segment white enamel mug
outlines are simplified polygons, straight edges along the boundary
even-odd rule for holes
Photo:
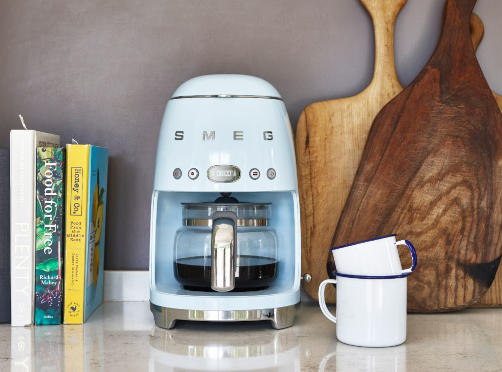
[[[336,336],[339,341],[350,345],[370,347],[386,347],[402,344],[406,339],[407,295],[407,273],[393,276],[360,276],[337,273],[335,279],[327,279],[320,284],[318,295],[321,309],[324,315],[330,320],[336,324]],[[324,296],[326,284],[336,284],[336,316],[330,313],[326,305]]]
[[[415,270],[416,264],[416,253],[414,247],[409,241],[405,240],[396,241],[396,234],[386,236],[332,248],[331,249],[335,262],[337,272],[358,275],[396,275],[409,273]],[[401,245],[407,246],[410,251],[412,258],[412,266],[403,271],[397,247]]]

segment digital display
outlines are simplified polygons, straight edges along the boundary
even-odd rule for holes
[[[207,172],[207,176],[210,181],[218,183],[228,183],[237,181],[240,177],[241,172],[237,166],[229,165],[214,165],[209,168]]]

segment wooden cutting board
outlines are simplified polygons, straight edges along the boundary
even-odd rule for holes
[[[375,53],[374,74],[371,82],[362,92],[352,97],[316,102],[305,108],[298,121],[295,140],[301,210],[302,234],[302,272],[310,274],[313,279],[308,283],[304,281],[304,288],[311,297],[317,299],[317,292],[320,282],[328,277],[326,267],[330,244],[342,209],[350,190],[362,153],[372,121],[384,105],[402,90],[396,74],[394,59],[394,25],[398,14],[407,0],[361,0],[373,20],[375,39]],[[334,297],[334,289],[330,288],[325,292],[328,301]]]
[[[470,22],[470,30],[471,38],[473,45],[475,51],[476,51],[483,38],[484,34],[484,27],[483,23],[481,19],[476,13],[472,13],[471,15]]]
[[[428,312],[455,310],[471,305],[480,299],[494,279],[502,251],[502,115],[477,62],[469,32],[469,17],[477,0],[447,0],[441,37],[432,57],[414,81],[381,110],[373,122],[353,186],[339,221],[333,241],[337,245],[392,233],[415,242],[420,263],[408,282],[408,307],[409,311]]]
[[[296,130],[296,150],[299,188],[301,203],[302,243],[302,272],[312,275],[311,283],[304,282],[305,291],[313,298],[317,299],[317,290],[320,282],[328,277],[326,268],[331,240],[354,178],[371,124],[377,114],[385,104],[403,89],[398,80],[394,62],[394,24],[397,16],[407,0],[367,0],[362,2],[372,17],[375,31],[375,67],[373,79],[370,84],[364,91],[353,97],[323,101],[311,104],[301,113]],[[483,23],[473,15],[471,22],[473,42],[478,45],[483,35]],[[328,288],[326,294],[327,303],[333,303],[335,298],[335,288]],[[326,193],[333,188],[339,192],[333,193]]]
[[[500,263],[496,274],[494,279],[490,287],[486,293],[482,297],[480,301],[473,306],[480,307],[498,307],[502,306],[502,266]]]
[[[480,307],[497,307],[502,306],[502,264],[499,265],[496,276],[489,289],[475,306]],[[473,38],[473,42],[475,50],[476,50],[483,37],[484,32],[484,28],[483,24],[481,20],[477,15],[473,13],[471,20],[471,35]],[[495,98],[500,109],[502,110],[502,97],[493,91],[493,93]]]

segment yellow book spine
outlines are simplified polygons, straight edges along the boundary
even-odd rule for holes
[[[85,285],[86,259],[87,205],[88,199],[87,194],[89,174],[89,145],[84,145],[72,144],[67,146],[66,196],[65,252],[64,269],[64,324],[82,324],[84,321],[84,299]]]

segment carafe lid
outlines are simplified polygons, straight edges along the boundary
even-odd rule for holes
[[[182,203],[184,224],[188,226],[212,226],[212,217],[215,212],[231,212],[235,214],[237,221],[237,226],[266,226],[271,212],[271,203],[249,203],[245,202],[231,203],[221,203],[210,202],[206,203]]]

